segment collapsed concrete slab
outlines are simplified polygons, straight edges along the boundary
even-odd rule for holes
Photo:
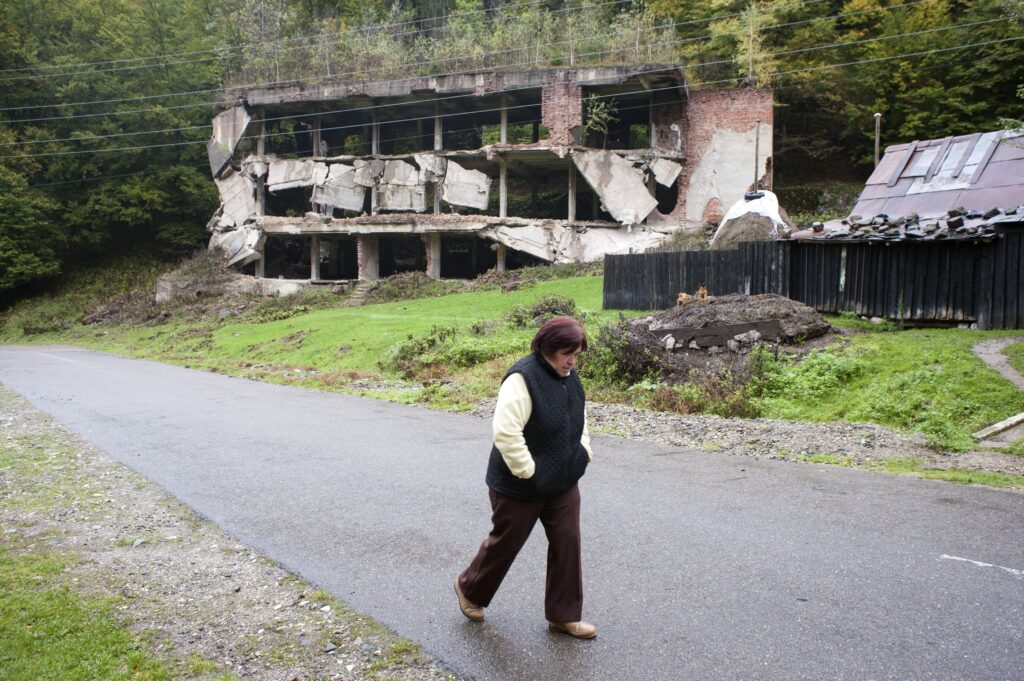
[[[222,214],[216,225],[222,229],[240,226],[258,216],[258,208],[255,198],[255,182],[247,175],[228,170],[223,176],[214,179],[220,194],[222,206]]]
[[[213,130],[211,139],[207,144],[208,155],[212,176],[217,177],[231,160],[240,141],[243,137],[252,118],[244,106],[236,106],[217,115],[213,120],[212,126]]]
[[[682,171],[682,165],[666,159],[659,158],[652,161],[649,165],[650,169],[654,176],[656,181],[663,186],[670,187],[675,183]]]
[[[355,182],[355,167],[343,164],[332,164],[323,183],[314,186],[312,202],[334,208],[353,211],[361,211],[364,207],[366,188]]]
[[[317,180],[315,173],[317,166],[321,166],[321,181],[326,178],[327,169],[325,164],[315,162],[311,159],[303,160],[274,160],[269,163],[269,169],[267,181],[267,190],[274,192],[294,188],[310,186],[315,184]]]
[[[425,188],[420,178],[420,171],[413,165],[401,160],[388,160],[385,165],[379,186],[378,207],[383,210],[391,210],[423,212],[426,207]]]
[[[450,204],[483,210],[487,209],[489,198],[490,178],[485,174],[476,170],[469,170],[449,159],[441,188],[441,198]]]
[[[210,250],[220,250],[224,255],[228,266],[236,265],[241,266],[260,259],[265,237],[262,231],[255,227],[246,225],[234,230],[216,233],[212,237],[209,246]]]
[[[599,197],[604,208],[616,221],[626,225],[641,224],[658,205],[657,200],[651,196],[646,187],[643,172],[617,154],[605,150],[573,151],[572,158],[575,165],[590,186]]]

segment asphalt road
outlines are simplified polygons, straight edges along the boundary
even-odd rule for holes
[[[597,640],[581,642],[547,632],[542,610],[544,536],[536,530],[480,625],[470,622],[458,612],[451,584],[487,532],[489,511],[483,479],[489,444],[489,423],[480,419],[340,395],[253,382],[73,348],[0,346],[0,381],[113,457],[149,478],[234,535],[416,642],[455,671],[479,679],[779,679],[1024,680],[1024,494],[829,467],[764,461],[595,437],[595,462],[582,482],[586,618],[600,627]]]

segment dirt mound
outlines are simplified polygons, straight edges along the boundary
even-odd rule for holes
[[[704,329],[757,323],[776,320],[781,328],[780,342],[794,343],[824,335],[831,327],[813,308],[776,294],[744,295],[730,295],[691,300],[685,304],[641,320],[651,332],[681,328]]]

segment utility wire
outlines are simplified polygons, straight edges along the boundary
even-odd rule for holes
[[[111,104],[215,93],[229,93],[235,91],[295,84],[294,80],[228,86],[217,88],[125,98],[85,101],[80,102],[32,105],[0,108],[0,112],[62,107],[89,106],[99,104]],[[933,1],[934,0],[910,0],[902,4],[889,7],[879,7],[855,11],[762,27],[758,32],[807,24],[822,20],[839,19],[864,14],[903,8]],[[464,57],[450,57],[442,59],[374,69],[378,71],[412,65],[423,65],[470,59],[518,51],[527,51],[576,41],[568,39],[562,41],[486,52],[476,55],[468,55]],[[364,73],[367,70],[355,70],[350,72],[318,77],[304,80],[303,85],[321,82]],[[689,22],[680,22],[676,24],[668,24],[642,29],[648,32],[665,29]],[[53,120],[76,117],[72,115],[65,117],[55,117],[9,121],[21,123],[42,120]],[[694,38],[681,39],[680,44],[717,36],[708,35]],[[747,29],[741,29],[734,32],[719,34],[743,36],[747,35]],[[393,82],[397,80],[413,79],[421,76],[406,76],[408,77],[387,79],[379,82]],[[618,36],[618,32],[610,32],[598,37]],[[724,19],[739,15],[723,15]],[[220,104],[212,101],[211,106]],[[121,113],[112,111],[111,115]],[[817,3],[822,0],[810,0]]]
[[[770,58],[776,58],[780,56],[863,44],[923,35],[954,29],[965,29],[1006,20],[998,18],[963,24],[951,25],[922,30],[863,39],[777,52],[766,56]],[[154,134],[166,134],[205,129],[211,129],[213,125],[198,125],[175,128],[167,128],[156,130],[113,133],[88,137],[77,137],[8,142],[0,143],[0,147],[29,145],[34,144],[69,142],[91,142],[95,140]],[[351,112],[390,106],[395,106],[390,104],[383,104],[374,106],[270,118],[264,118],[264,123],[280,120],[294,120],[314,116],[330,115],[334,113]],[[692,68],[714,65],[734,61],[730,59],[721,61],[696,64]],[[663,45],[664,42],[653,43],[654,46]],[[423,104],[423,99],[411,104]],[[581,53],[585,56],[599,53]],[[678,41],[667,41],[674,44]]]
[[[57,65],[38,65],[16,69],[0,70],[0,73],[15,73],[44,68],[61,68],[68,69],[160,59],[194,56],[200,54],[216,54],[217,56],[184,61],[148,63],[132,66],[42,74],[38,73],[22,76],[0,77],[0,82],[27,79],[41,79],[149,68],[159,68],[231,58],[235,52],[242,54],[247,49],[258,49],[257,54],[270,52],[274,45],[293,43],[299,44],[276,51],[307,48],[309,43],[319,42],[324,38],[332,38],[336,42],[347,35],[379,31],[407,25],[445,22],[441,27],[425,28],[391,34],[392,38],[418,34],[426,32],[447,31],[453,19],[476,14],[497,15],[501,13],[513,14],[518,10],[544,3],[549,0],[534,0],[533,2],[505,5],[493,10],[483,9],[387,24],[355,26],[337,33],[321,32],[271,41],[231,46],[224,46],[194,51],[162,54],[136,58]],[[610,5],[625,3],[633,0],[609,0],[609,1],[583,7],[567,7],[545,11],[542,16],[575,11],[590,11]],[[713,22],[743,16],[746,11],[698,19],[676,22],[670,25],[677,27]],[[799,9],[826,1],[822,0],[807,0],[788,9]]]
[[[1024,40],[1024,35],[1009,38],[901,54],[862,60],[775,72],[766,75],[776,77],[823,70],[927,55],[1017,41]],[[163,144],[75,151],[45,152],[34,154],[0,156],[0,159],[15,158],[22,159],[55,156],[61,156],[143,150],[200,144],[206,144],[206,141],[188,141]],[[596,96],[600,98],[611,98],[678,89],[679,85],[669,87],[646,89],[629,92]],[[742,78],[728,78],[720,80],[692,84],[690,89],[709,89],[705,86],[734,82]],[[443,114],[443,118],[498,112],[499,108]],[[426,116],[387,121],[388,124],[410,123],[420,120],[432,120],[434,116]],[[363,128],[365,124],[337,126],[322,129],[320,133],[332,131]],[[295,135],[294,131],[268,133],[266,137],[288,136]],[[540,104],[533,103],[509,107],[505,109],[536,108]],[[241,139],[254,139],[253,135]],[[459,95],[448,99],[467,96]],[[712,62],[705,65],[709,65],[722,62]]]

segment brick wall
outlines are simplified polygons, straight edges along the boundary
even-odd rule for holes
[[[773,96],[770,90],[748,88],[731,90],[696,90],[689,93],[684,124],[683,151],[687,157],[679,181],[679,201],[672,215],[681,217],[694,212],[687,209],[690,181],[705,155],[710,151],[716,132],[722,130],[751,135],[759,119],[761,123],[760,148],[760,168],[771,167],[773,111]],[[719,196],[700,197],[702,221],[719,221],[727,208]],[[738,182],[753,186],[753,165],[741,178],[728,178],[734,183]],[[759,180],[758,185],[762,188],[771,189],[770,175],[766,173]],[[743,149],[743,153],[753,159],[753,149]]]
[[[542,87],[542,124],[549,130],[549,143],[556,146],[566,146],[576,143],[582,123],[582,88],[575,80],[575,72],[561,72],[552,75],[547,85]]]

